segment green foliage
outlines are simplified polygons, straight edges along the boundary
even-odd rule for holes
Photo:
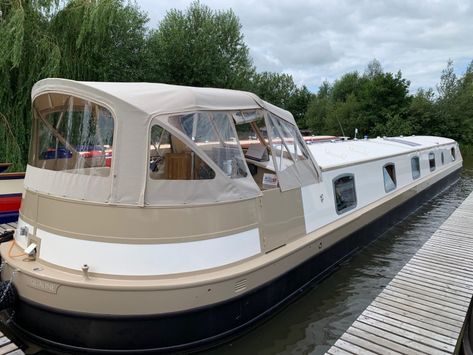
[[[297,122],[299,122],[302,128],[304,125],[304,117],[306,113],[308,104],[313,96],[305,86],[299,87],[295,84],[291,75],[266,72],[253,74],[250,86],[245,89],[255,93],[261,98],[275,105],[285,109],[291,112]]]
[[[435,96],[433,89],[420,89],[414,96],[409,93],[409,81],[403,78],[401,72],[395,74],[383,72],[380,62],[376,61],[370,62],[363,76],[357,72],[347,73],[333,83],[324,83],[309,104],[305,119],[308,126],[317,134],[353,135],[354,129],[358,127],[360,135],[379,136],[422,134],[449,137],[456,140],[466,147],[473,147],[473,60],[468,66],[464,74],[459,77],[455,74],[453,63],[450,59],[442,72]]]
[[[355,128],[359,130],[360,136],[365,135],[410,134],[412,130],[412,125],[407,119],[411,98],[408,93],[409,81],[403,78],[401,72],[394,75],[390,73],[384,73],[379,62],[374,61],[369,64],[363,76],[356,72],[348,73],[344,75],[332,85],[324,83],[318,93],[310,104],[305,118],[307,125],[313,129],[317,134],[329,134],[354,136]]]
[[[148,55],[151,81],[197,86],[232,88],[245,88],[250,77],[254,71],[250,57],[248,48],[244,42],[239,19],[231,10],[225,11],[214,11],[197,1],[192,3],[186,11],[170,10],[160,24],[157,30],[151,32],[148,43]]]
[[[59,76],[64,78],[84,80],[136,81],[144,79],[146,69],[143,65],[145,53],[147,17],[131,5],[126,5],[122,0],[72,0],[64,4],[58,0],[0,0],[0,39],[0,127],[0,161],[9,161],[14,163],[14,168],[20,170],[26,166],[31,120],[31,87],[42,78]]]
[[[185,11],[170,10],[155,30],[149,31],[147,27],[148,18],[136,5],[125,0],[0,0],[0,161],[12,161],[17,169],[23,169],[26,164],[31,121],[31,87],[40,79],[54,76],[79,80],[108,81],[149,81],[196,86],[209,86],[253,91],[262,98],[291,112],[301,128],[310,127],[314,133],[353,136],[355,128],[359,129],[359,136],[426,134],[445,136],[458,140],[464,147],[473,147],[473,60],[463,75],[456,75],[451,59],[442,72],[436,95],[432,89],[418,91],[415,95],[409,93],[409,83],[400,72],[394,74],[384,71],[379,61],[371,60],[363,74],[356,72],[347,73],[333,83],[323,82],[317,94],[313,94],[304,86],[296,85],[291,75],[282,73],[256,72],[243,37],[238,17],[231,11],[215,11],[195,0]]]
[[[0,83],[0,160],[14,162],[14,168],[23,169],[28,151],[31,119],[30,110],[31,106],[30,95],[31,88],[35,82],[44,77],[54,75],[58,70],[60,54],[58,48],[49,36],[48,27],[48,14],[57,5],[56,1],[8,1],[2,0],[0,4],[0,10],[2,14],[0,22]]]
[[[145,68],[142,64],[145,59],[145,41],[147,17],[134,6],[125,4],[120,0],[72,0],[51,19],[51,31],[61,52],[61,58],[59,76],[77,80],[112,81],[136,81],[143,80],[145,76]]]

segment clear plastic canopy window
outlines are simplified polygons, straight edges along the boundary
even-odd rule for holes
[[[153,125],[151,130],[150,153],[150,163],[149,167],[150,173],[150,178],[154,180],[192,180],[215,179],[215,173],[203,160],[184,143],[165,129],[158,125]]]
[[[269,114],[269,129],[272,139],[272,148],[274,156],[276,160],[276,170],[282,171],[293,165],[295,162],[303,160],[309,160],[309,154],[304,143],[297,130],[294,126],[286,122],[271,114]]]
[[[107,109],[89,101],[62,94],[46,94],[36,99],[34,103],[35,117],[33,128],[33,138],[31,142],[29,164],[38,168],[71,173],[90,175],[109,176],[112,156],[114,121],[111,113]]]
[[[248,176],[247,168],[241,148],[238,141],[232,117],[229,113],[221,112],[197,112],[188,114],[170,117],[169,122],[188,137],[228,176],[232,178],[240,178]]]

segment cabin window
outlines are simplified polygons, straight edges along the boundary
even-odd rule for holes
[[[270,160],[269,139],[268,140],[267,130],[263,116],[262,114],[254,117],[254,121],[238,124],[236,128],[238,136],[241,146],[245,152],[245,158],[261,162],[266,162]],[[244,113],[238,113],[233,115],[239,115],[240,117]]]
[[[455,153],[456,155],[455,147],[452,147],[450,151],[451,153],[451,160],[454,161],[455,161],[456,157]]]
[[[420,177],[421,174],[420,169],[420,162],[419,157],[416,156],[411,158],[411,163],[412,177],[414,180]]]
[[[383,172],[384,184],[385,192],[389,192],[394,190],[396,187],[396,178],[395,165],[391,163],[387,164],[383,167]]]
[[[109,110],[95,103],[72,96],[60,94],[45,94],[37,98],[34,103],[35,117],[33,125],[33,137],[30,148],[29,165],[45,169],[80,174],[104,176],[109,176],[112,158],[114,123],[113,116]]]
[[[442,150],[441,155],[441,164],[444,165],[444,153]]]
[[[430,171],[434,171],[436,167],[435,156],[434,152],[430,152],[429,155],[429,163]]]
[[[150,154],[149,175],[152,180],[198,180],[213,179],[216,173],[197,155],[185,144],[180,140],[158,125],[153,125],[151,129],[150,146]]]
[[[272,147],[274,155],[276,159],[276,166],[277,170],[282,171],[294,164],[294,162],[302,160],[309,160],[309,154],[296,127],[285,121],[269,113],[269,128],[272,140]]]
[[[356,207],[357,202],[356,195],[354,175],[352,174],[346,174],[338,177],[333,180],[333,185],[335,197],[335,201],[336,213],[340,214],[344,213]]]
[[[202,151],[230,178],[239,178],[246,177],[248,173],[241,148],[239,145],[232,117],[228,113],[222,112],[197,112],[188,114],[170,117],[169,120],[171,124],[182,132],[194,142],[198,148]]]

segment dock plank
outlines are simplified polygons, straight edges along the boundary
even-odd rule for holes
[[[381,354],[393,353],[412,354],[454,354],[473,293],[473,219],[473,192],[432,235],[402,269],[327,352],[335,355],[336,348],[353,353],[349,346],[354,346]],[[345,347],[338,347],[339,342]]]
[[[10,353],[18,349],[18,348],[14,343],[10,343],[4,346],[0,347],[0,355],[2,355]]]

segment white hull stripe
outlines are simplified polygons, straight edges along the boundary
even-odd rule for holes
[[[177,273],[197,271],[221,266],[247,258],[257,254],[261,252],[259,230],[256,228],[232,235],[216,238],[191,242],[160,244],[125,244],[111,243],[74,239],[50,233],[40,229],[37,230],[37,235],[41,240],[41,248],[39,252],[39,258],[52,264],[67,268],[78,270],[86,263],[89,267],[89,271],[104,274],[138,276],[173,274]]]

